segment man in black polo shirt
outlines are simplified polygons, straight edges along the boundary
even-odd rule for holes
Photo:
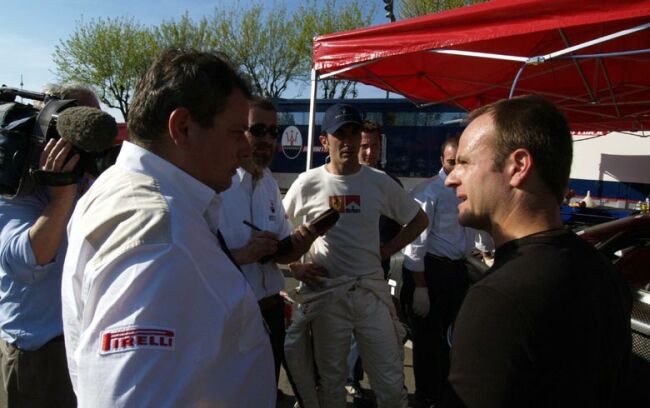
[[[563,227],[559,209],[570,171],[572,156],[572,140],[566,121],[554,105],[540,97],[526,96],[498,102],[479,109],[471,114],[469,124],[461,136],[454,171],[447,177],[446,184],[457,189],[460,224],[490,232],[497,247],[495,263],[482,279],[469,290],[458,315],[453,332],[449,393],[445,401],[447,406],[490,407],[589,407],[614,405],[618,386],[626,370],[630,353],[630,295],[628,289],[607,260],[573,233]]]

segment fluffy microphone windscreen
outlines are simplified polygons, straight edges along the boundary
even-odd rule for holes
[[[67,108],[59,114],[56,125],[59,135],[64,139],[76,147],[86,152],[101,152],[113,146],[118,132],[116,122],[112,116],[98,109],[84,106]]]

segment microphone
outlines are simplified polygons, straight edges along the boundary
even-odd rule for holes
[[[56,125],[57,131],[62,138],[84,152],[93,153],[97,153],[102,152],[110,148],[114,145],[118,130],[115,120],[112,116],[98,109],[84,106],[77,106],[66,109],[58,114]]]

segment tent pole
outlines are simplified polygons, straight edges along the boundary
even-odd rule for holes
[[[311,70],[311,80],[310,78],[311,86],[310,98],[309,119],[308,136],[307,147],[306,166],[306,170],[312,169],[313,148],[313,144],[315,125],[316,102],[316,98],[318,85],[318,76],[316,71],[313,67]]]
[[[527,63],[524,63],[520,68],[517,73],[515,78],[512,84],[508,99],[510,99],[513,97],[516,87],[518,81],[520,77],[523,72],[524,68],[526,67]]]
[[[650,22],[642,25],[628,29],[624,30],[589,41],[558,51],[543,56],[537,57],[543,62],[547,60],[554,59],[560,56],[595,45],[615,39],[623,36],[630,35],[635,33],[646,29],[650,29]]]
[[[589,99],[591,103],[596,103],[595,95],[590,86],[585,76],[584,71],[578,59],[571,59],[582,82],[584,87],[587,92]],[[570,47],[570,43],[564,29],[560,28],[558,31],[560,36],[566,47]]]

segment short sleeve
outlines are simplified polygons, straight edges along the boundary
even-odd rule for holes
[[[302,194],[302,175],[299,175],[297,179],[293,182],[282,201],[285,213],[289,221],[294,225],[301,224],[297,221],[300,214],[298,214],[299,209],[303,207],[301,198]]]
[[[417,196],[413,199],[420,204],[421,208],[427,216],[429,222],[427,228],[424,229],[416,239],[404,248],[404,267],[412,271],[421,272],[425,270],[424,260],[427,250],[427,238],[430,230],[434,224],[435,202],[426,199],[426,197],[419,197]]]
[[[45,206],[35,195],[11,200],[0,200],[0,266],[3,272],[13,280],[25,284],[29,284],[40,280],[52,269],[61,267],[61,250],[54,260],[46,265],[41,266],[37,265],[29,237],[29,230],[40,216]]]
[[[397,183],[387,175],[385,175],[386,179],[384,186],[384,193],[386,200],[386,206],[384,207],[382,215],[392,219],[402,225],[408,224],[416,215],[420,207],[418,203]]]

